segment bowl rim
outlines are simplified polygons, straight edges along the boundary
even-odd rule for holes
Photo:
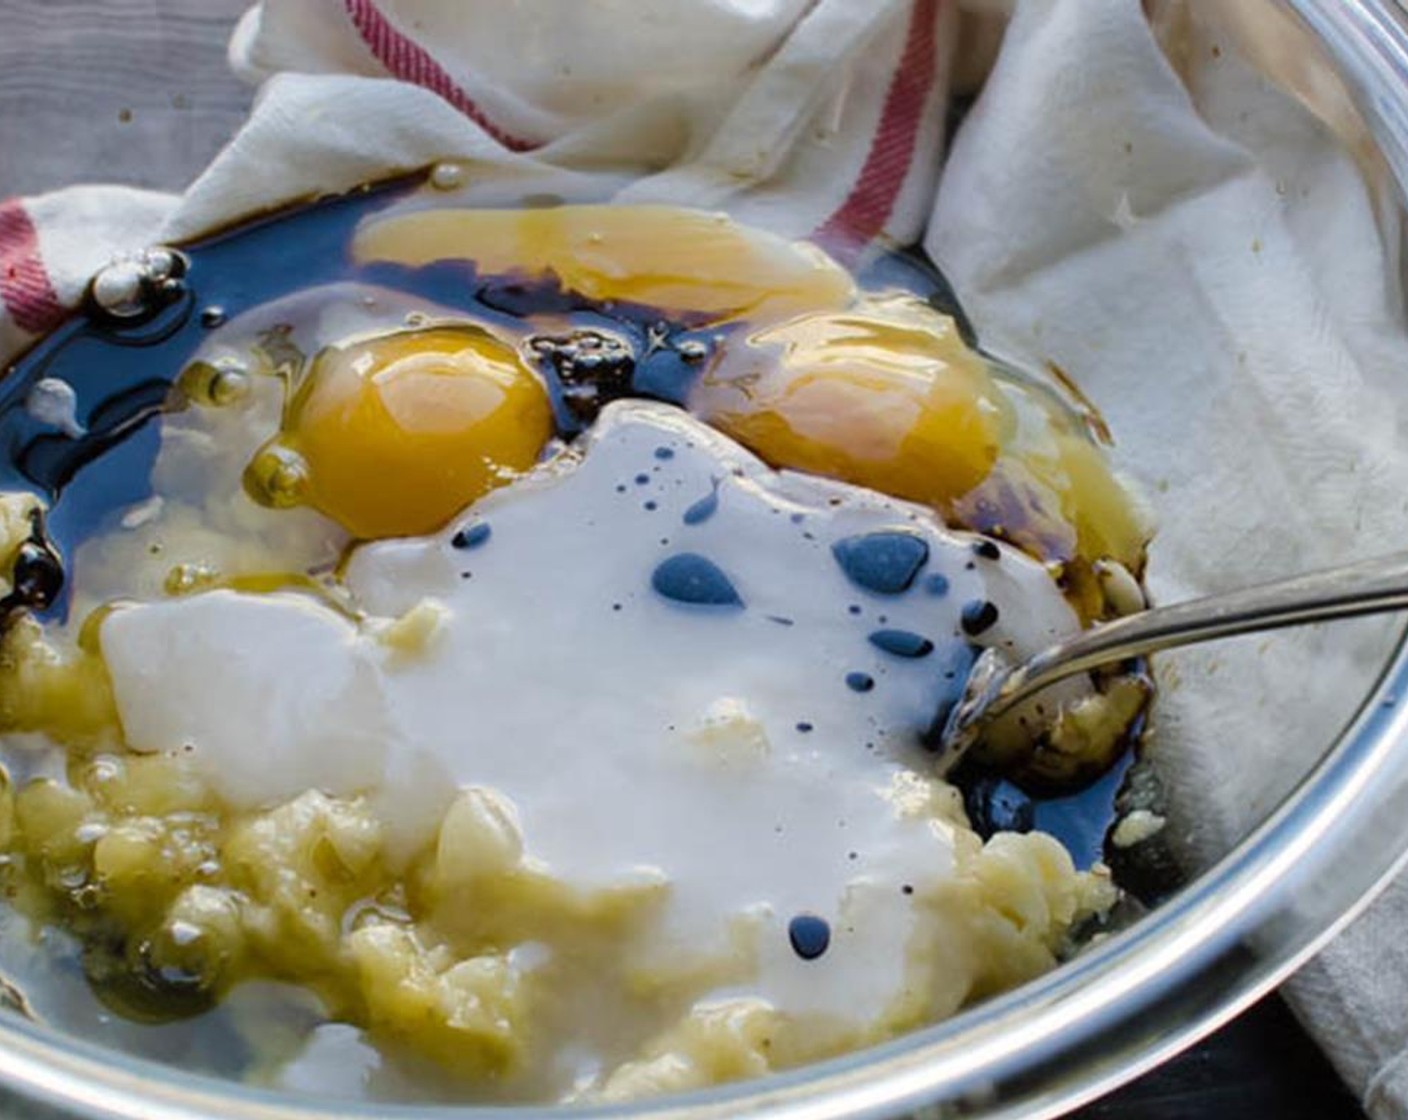
[[[1135,1078],[1223,1024],[1288,976],[1354,918],[1408,860],[1408,702],[1408,635],[1405,631],[1357,713],[1329,750],[1273,813],[1217,864],[1147,917],[1048,974],[946,1021],[876,1047],[768,1077],[624,1106],[481,1106],[403,1105],[337,1100],[321,1105],[305,1097],[253,1088],[115,1052],[13,1015],[0,1015],[0,1085],[93,1120],[307,1120],[359,1117],[438,1120],[457,1114],[489,1120],[556,1120],[565,1115],[673,1120],[855,1120],[906,1115],[1051,1117]],[[1408,14],[1389,0],[1277,0],[1315,35],[1335,63],[1389,166],[1401,203],[1408,199],[1408,91],[1408,54]],[[1402,821],[1375,834],[1379,843],[1367,853],[1358,849],[1368,820]]]

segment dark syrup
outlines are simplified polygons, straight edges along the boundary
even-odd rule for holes
[[[422,182],[417,176],[268,215],[180,247],[188,261],[182,294],[150,318],[131,326],[92,314],[76,314],[14,362],[0,381],[0,490],[30,490],[50,502],[49,535],[64,554],[108,523],[116,512],[151,495],[150,472],[160,443],[156,420],[168,405],[174,381],[212,329],[249,310],[299,290],[345,281],[376,285],[472,313],[477,318],[521,333],[527,316],[551,312],[571,318],[572,335],[548,339],[537,366],[547,382],[560,430],[570,437],[586,423],[570,375],[562,376],[562,353],[595,336],[621,340],[630,354],[629,392],[680,404],[699,371],[690,346],[710,348],[718,332],[685,322],[664,322],[656,310],[620,304],[604,308],[549,284],[480,276],[469,262],[438,262],[418,269],[384,262],[359,267],[350,259],[349,246],[356,224],[412,193]],[[87,433],[76,438],[28,414],[24,403],[35,383],[44,378],[62,379],[77,397],[76,419]],[[621,380],[619,349],[608,343],[603,352],[601,403],[624,393],[611,391],[611,380]],[[52,609],[61,613],[67,602],[62,596]]]
[[[470,262],[440,262],[417,268],[385,263],[357,266],[348,251],[356,225],[420,188],[424,176],[413,176],[269,214],[179,247],[188,261],[181,293],[156,314],[134,325],[111,321],[95,313],[77,313],[12,364],[0,379],[0,490],[31,490],[50,504],[45,543],[63,557],[133,504],[151,496],[150,473],[160,444],[158,419],[173,401],[173,383],[212,330],[251,309],[303,289],[345,281],[366,283],[423,298],[522,333],[526,317],[552,312],[572,325],[532,346],[552,397],[560,434],[569,438],[584,427],[602,403],[625,394],[682,404],[707,354],[729,330],[663,319],[654,308],[590,303],[552,284],[478,275]],[[252,1062],[226,1006],[203,1013],[201,1029],[131,1023],[102,1014],[79,986],[78,952],[55,934],[49,973],[68,977],[59,984],[70,1010],[49,1015],[56,1024],[134,1053],[231,1076]],[[1104,857],[1106,834],[1115,819],[1115,802],[1130,761],[1128,753],[1115,767],[1078,792],[1030,797],[1032,825],[1059,838],[1082,868]],[[908,289],[955,319],[966,342],[976,338],[946,279],[914,251],[883,254],[858,274],[864,287]],[[82,435],[68,435],[26,411],[26,399],[36,382],[45,377],[60,379],[74,389]],[[261,1009],[244,1017],[316,1021],[302,996],[283,995],[270,985],[253,985],[249,996]],[[31,604],[42,617],[62,617],[68,606],[67,587]],[[970,797],[994,777],[964,765],[954,776]],[[583,377],[583,357],[592,354],[585,368],[601,369],[602,377]],[[0,970],[22,966],[0,952]],[[696,516],[708,516],[703,496]]]

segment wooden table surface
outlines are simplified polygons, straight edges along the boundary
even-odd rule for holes
[[[178,189],[204,167],[241,122],[250,104],[250,90],[228,72],[224,47],[234,20],[245,8],[246,0],[0,0],[0,197],[36,192],[77,181],[98,179],[161,189]],[[1272,996],[1193,1050],[1113,1095],[1076,1113],[1080,1120],[1235,1120],[1266,1117],[1276,1120],[1355,1120],[1363,1113],[1278,997]],[[0,1117],[52,1115],[6,1100],[0,1092]]]

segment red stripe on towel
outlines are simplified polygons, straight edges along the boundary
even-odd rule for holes
[[[455,107],[508,150],[516,152],[530,151],[541,146],[541,142],[514,135],[495,124],[469,95],[423,47],[397,30],[373,0],[344,0],[345,9],[364,42],[379,62],[395,77],[431,91]]]
[[[878,127],[857,180],[843,203],[813,234],[814,239],[854,254],[883,231],[910,169],[925,105],[935,81],[937,67],[936,24],[941,0],[913,0],[903,51],[886,93]]]
[[[41,333],[55,327],[65,314],[40,256],[37,231],[21,200],[12,199],[0,204],[0,301],[18,326],[29,332]]]

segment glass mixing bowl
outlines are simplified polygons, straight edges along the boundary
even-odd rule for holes
[[[1343,703],[1352,716],[1335,742],[1297,744],[1284,768],[1265,776],[1259,802],[1276,806],[1236,843],[1202,855],[1196,878],[1159,908],[1038,981],[889,1044],[767,1079],[611,1110],[610,1114],[675,1120],[744,1117],[796,1120],[884,1117],[1052,1116],[1128,1081],[1218,1027],[1295,970],[1359,912],[1398,869],[1408,851],[1408,704],[1408,657],[1399,634],[1378,675]],[[37,159],[0,168],[0,194],[34,191],[93,176],[174,188],[205,162],[236,124],[247,103],[247,93],[226,75],[209,24],[230,21],[244,1],[196,4],[92,3],[73,6],[66,21],[46,16],[47,6],[23,0],[0,0],[0,150],[39,153],[34,135],[64,135],[65,166]],[[436,1118],[454,1110],[319,1101],[269,1093],[141,1060],[66,1034],[9,1010],[0,1011],[0,1081],[26,1098],[92,1117],[272,1120],[360,1116]],[[1350,97],[1402,199],[1408,193],[1408,17],[1390,0],[1285,0],[1281,5],[1308,30]],[[83,70],[57,103],[49,72]],[[514,1120],[559,1114],[557,1110],[512,1109]],[[71,18],[86,7],[93,21]],[[573,1109],[589,1117],[605,1110]]]

